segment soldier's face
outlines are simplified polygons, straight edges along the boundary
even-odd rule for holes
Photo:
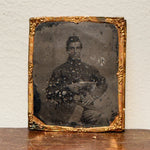
[[[81,46],[80,42],[71,42],[69,45],[68,53],[71,58],[74,59],[80,59]]]

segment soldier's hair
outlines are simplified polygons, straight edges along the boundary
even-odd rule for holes
[[[82,44],[78,36],[70,36],[67,41],[66,44],[66,50],[68,51],[69,50],[69,46],[71,42],[80,42],[80,46],[82,49]]]

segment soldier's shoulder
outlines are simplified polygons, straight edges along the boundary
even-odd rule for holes
[[[64,63],[60,65],[55,68],[53,72],[57,73],[58,72],[62,71],[63,70],[67,67],[67,63]]]

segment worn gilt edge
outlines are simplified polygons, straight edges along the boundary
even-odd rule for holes
[[[32,127],[33,121],[33,115],[30,111],[28,114],[28,126],[31,130]]]
[[[118,84],[122,85],[123,84],[123,80],[125,76],[125,70],[123,66],[121,64],[118,69],[117,75],[118,77]]]
[[[102,23],[107,23],[114,24],[118,30],[118,35],[119,45],[122,44],[123,44],[123,48],[120,50],[120,45],[119,47],[119,66],[117,74],[118,78],[118,87],[120,84],[123,88],[125,86],[125,60],[126,36],[126,21],[121,17],[114,18],[106,17],[85,17],[79,16],[81,17],[76,16],[78,17],[46,17],[30,18],[30,28],[29,37],[34,40],[35,30],[35,29],[40,23],[47,22],[63,21],[77,23],[91,21],[89,22]],[[44,123],[39,120],[35,120],[32,118],[36,118],[29,110],[29,128],[32,129],[50,131],[57,131],[86,132],[100,132],[119,131],[123,131],[124,129],[124,114],[125,116],[124,110],[125,110],[124,106],[122,106],[123,110],[119,110],[119,114],[111,124],[110,126],[101,127],[81,128],[66,127],[49,125],[45,125]],[[29,64],[29,68],[28,72],[29,76],[29,84],[33,84],[33,80],[32,76],[33,70],[33,59],[32,61],[33,55],[33,41],[32,41],[29,43],[31,47],[29,50],[29,58],[31,57]],[[122,104],[120,101],[125,100],[119,98],[119,105]],[[123,92],[120,93],[118,90],[118,95],[119,93],[122,97],[123,99]],[[33,91],[33,85],[32,88],[30,86],[29,91]],[[33,98],[29,98],[30,103],[32,99],[33,102]],[[123,51],[123,58],[122,56],[122,52],[120,52],[122,49]],[[33,110],[33,103],[31,107],[30,105],[30,109],[32,108]],[[123,89],[122,88],[118,88],[121,89]],[[121,57],[120,55],[121,53]]]
[[[94,17],[88,16],[90,17],[80,16],[75,16],[73,17],[36,17],[30,18],[30,31],[29,31],[31,36],[34,36],[35,34],[35,29],[40,23],[49,22],[71,22],[75,23],[86,22],[93,22],[98,23],[102,22],[117,23],[119,20],[120,22],[118,23],[120,23],[118,27],[121,27],[121,22],[122,24],[121,20],[123,19],[122,17],[118,18],[120,17],[117,18],[113,17],[115,18],[111,17],[113,18],[107,17]],[[115,20],[117,21],[114,21]]]
[[[28,82],[31,83],[33,82],[33,74],[32,76],[33,72],[33,63],[30,63],[29,61],[28,66]]]
[[[44,130],[45,128],[45,124],[36,117],[31,113],[28,114],[29,118],[29,129],[34,130]]]
[[[93,127],[87,128],[81,127],[75,128],[71,127],[67,127],[52,125],[46,125],[32,114],[29,113],[29,128],[32,130],[39,130],[50,131],[54,131],[58,132],[56,131],[69,132],[104,132],[117,131],[119,132],[125,130],[122,127],[122,118],[123,120],[122,116],[119,116],[119,114],[111,124],[110,126],[98,127]]]
[[[106,18],[106,22],[109,23],[114,24],[116,28],[118,31],[118,37],[119,55],[118,61],[119,63],[117,75],[118,77],[118,100],[119,110],[119,114],[113,122],[108,129],[108,130],[115,131],[124,131],[125,127],[125,66],[126,60],[125,62],[126,56],[126,20],[123,19],[125,18],[114,18],[116,19],[110,18]]]

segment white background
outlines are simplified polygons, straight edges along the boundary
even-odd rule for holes
[[[25,0],[0,0],[0,127],[27,127],[27,115],[28,103],[27,78],[28,72],[27,68],[28,56],[28,44],[29,22],[29,17],[48,16],[94,16],[117,17],[124,17],[127,21],[127,42],[126,87],[126,129],[134,128],[145,129],[150,129],[150,58],[150,0],[76,0],[60,0],[62,1],[54,0],[31,0],[33,1]]]

